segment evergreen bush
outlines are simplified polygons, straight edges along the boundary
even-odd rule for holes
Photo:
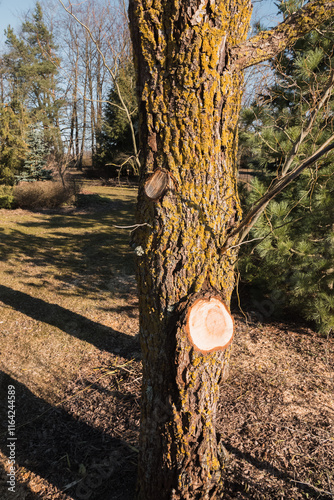
[[[7,209],[8,209],[12,208],[14,199],[13,190],[12,186],[0,185],[0,208]]]
[[[318,329],[325,334],[334,330],[334,155],[332,151],[307,170],[267,206],[264,214],[258,219],[249,236],[250,243],[241,247],[240,260],[240,271],[249,291],[259,303],[260,296],[264,300],[271,298],[272,307],[271,314],[278,314],[288,310],[294,317],[303,317],[314,322]],[[286,164],[290,170],[307,158],[334,135],[334,85],[329,89],[329,84],[333,63],[334,22],[329,22],[318,30],[310,33],[276,59],[273,67],[276,81],[267,94],[258,96],[252,106],[242,112],[240,140],[242,153],[241,164],[249,166],[256,175],[250,192],[244,192],[244,203],[246,210],[264,194],[277,176],[283,175]],[[327,88],[329,92],[324,106],[318,107]]]
[[[52,180],[52,171],[46,168],[47,162],[47,158],[50,152],[49,148],[45,141],[43,131],[38,127],[33,127],[31,126],[28,134],[27,141],[28,150],[22,170],[19,175],[16,175],[16,182],[30,182],[46,180]]]

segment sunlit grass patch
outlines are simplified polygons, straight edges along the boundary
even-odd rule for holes
[[[24,383],[35,392],[51,400],[62,391],[67,378],[72,376],[89,357],[93,358],[101,351],[111,351],[115,345],[125,339],[125,333],[137,334],[137,316],[127,317],[123,308],[129,304],[136,310],[136,303],[133,256],[129,243],[130,231],[113,227],[133,224],[136,193],[133,189],[92,186],[88,188],[94,196],[103,196],[106,201],[104,210],[38,211],[0,210],[0,310],[2,321],[0,325],[4,358],[2,369]]]

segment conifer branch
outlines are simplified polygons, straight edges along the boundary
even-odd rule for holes
[[[328,152],[334,149],[333,134],[317,151],[306,160],[291,171],[276,181],[272,188],[264,195],[260,199],[249,212],[235,229],[229,234],[228,238],[223,246],[220,250],[222,254],[230,248],[230,244],[238,234],[239,235],[238,244],[240,245],[265,209],[271,200],[275,197],[282,191],[296,178],[309,166],[315,162]]]
[[[300,147],[305,139],[311,131],[317,118],[319,112],[325,104],[331,97],[333,91],[334,81],[334,70],[332,70],[327,84],[315,108],[310,110],[309,118],[307,126],[305,129],[302,129],[299,136],[293,145],[292,149],[285,162],[283,166],[282,173],[283,177],[289,170],[298,152]]]
[[[334,16],[334,0],[315,0],[308,3],[273,29],[268,31],[263,31],[241,44],[230,49],[230,68],[233,70],[241,70],[272,58],[288,47],[293,45],[297,40],[327,20]]]

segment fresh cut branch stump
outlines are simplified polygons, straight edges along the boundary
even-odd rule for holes
[[[194,348],[202,353],[206,353],[218,350],[223,350],[232,342],[234,331],[234,325],[233,320],[224,302],[218,296],[207,298],[200,298],[195,301],[189,309],[186,321],[186,330],[190,341]]]

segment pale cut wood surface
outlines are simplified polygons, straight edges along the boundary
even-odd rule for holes
[[[215,350],[226,348],[232,341],[234,329],[233,320],[224,303],[217,297],[213,297],[208,299],[204,298],[198,299],[192,306],[188,314],[187,325],[187,329],[190,341],[196,349],[202,352],[209,352]]]

